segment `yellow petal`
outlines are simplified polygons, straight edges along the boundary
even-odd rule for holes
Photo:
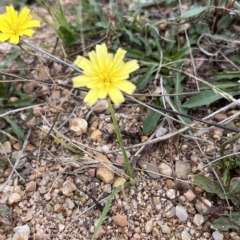
[[[2,33],[1,35],[0,33],[0,41],[3,42],[7,40],[11,37],[11,34],[6,33]]]
[[[27,21],[31,20],[31,15],[29,15],[30,11],[30,9],[26,7],[24,7],[21,11],[19,15],[19,19],[20,23],[21,24]]]
[[[126,51],[121,48],[119,48],[116,53],[113,59],[112,63],[112,67],[116,68],[114,69],[118,68],[120,63],[123,63],[123,59],[126,53]]]
[[[36,32],[34,30],[30,29],[23,29],[25,30],[20,30],[18,33],[19,36],[24,36],[22,35],[31,36]]]
[[[98,96],[99,90],[98,88],[94,88],[90,90],[84,99],[84,102],[91,106],[98,100]]]
[[[19,36],[17,35],[12,34],[10,38],[10,43],[14,44],[18,44],[19,42]]]
[[[108,65],[109,59],[110,61],[107,49],[106,44],[102,44],[100,45],[96,45],[96,59],[98,63],[98,65],[99,71],[104,72],[105,72]]]
[[[124,64],[125,65],[121,68],[121,72],[124,74],[128,74],[140,68],[139,67],[137,60],[136,62],[136,60],[132,60],[128,62]]]
[[[75,88],[79,87],[83,87],[87,86],[87,85],[89,82],[89,77],[88,77],[84,75],[80,75],[80,76],[75,77],[72,79],[73,83],[73,85]]]
[[[40,21],[36,20],[32,20],[30,21],[29,21],[23,24],[22,27],[20,24],[20,29],[24,28],[39,27],[41,26]]]
[[[107,57],[108,53],[108,52],[105,42],[104,44],[98,45],[96,45],[96,53],[98,57],[103,58],[103,59]]]
[[[123,81],[125,80],[121,81],[120,81],[115,84],[112,85],[114,86],[120,90],[127,93],[127,94],[131,94],[135,91],[136,87],[134,84],[129,81]]]
[[[112,88],[109,88],[109,90],[108,94],[111,99],[113,102],[113,103],[117,105],[117,106],[124,102],[125,100],[123,96],[123,95],[120,90],[114,87],[110,87]]]
[[[98,94],[99,98],[103,99],[107,97],[108,92],[108,88],[104,87],[103,87],[99,89],[99,93]]]
[[[89,75],[95,75],[96,73],[94,69],[93,64],[87,59],[83,57],[79,56],[78,56],[74,63],[76,65],[84,71],[84,74]]]

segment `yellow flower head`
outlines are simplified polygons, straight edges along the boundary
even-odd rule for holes
[[[84,99],[84,101],[91,106],[99,99],[107,98],[105,97],[109,96],[115,105],[119,105],[125,100],[121,91],[122,91],[128,94],[132,94],[136,88],[134,84],[126,80],[129,78],[129,74],[139,68],[139,66],[136,60],[132,60],[126,63],[124,63],[123,59],[126,51],[120,48],[117,51],[115,55],[109,53],[105,44],[96,45],[96,51],[92,51],[88,53],[89,60],[83,57],[78,56],[74,63],[83,70],[83,75],[78,76],[73,78],[73,87],[86,87],[91,89],[88,93]]]
[[[32,15],[31,17],[30,11],[31,10],[26,7],[24,7],[20,13],[19,15],[17,11],[15,11],[13,6],[6,6],[6,13],[0,15],[0,41],[3,42],[9,39],[10,39],[10,43],[17,44],[19,43],[19,37],[23,36],[24,35],[31,36],[36,32],[33,30],[28,28],[36,27],[40,27],[40,21],[36,20],[32,20]]]

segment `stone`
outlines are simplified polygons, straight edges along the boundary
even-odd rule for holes
[[[36,118],[34,117],[33,116],[30,120],[25,123],[26,127],[28,128],[32,128],[36,126]]]
[[[160,225],[162,233],[167,234],[171,233],[171,231],[170,227],[166,224],[162,225]]]
[[[114,181],[113,186],[115,188],[122,185],[124,186],[124,184],[126,181],[126,179],[122,177],[119,177]]]
[[[156,134],[156,138],[160,137],[166,134],[168,130],[166,128],[162,127],[161,127],[157,129]]]
[[[42,107],[36,106],[38,107],[34,107],[33,110],[33,115],[37,117],[44,115],[45,115],[45,109]]]
[[[191,240],[192,239],[190,234],[185,230],[183,230],[181,234],[182,240]]]
[[[24,165],[27,160],[26,156],[25,158],[24,156],[26,155],[22,152],[24,151],[14,151],[12,154],[12,158],[16,160],[17,162],[18,160],[18,164],[16,168],[17,169],[21,169]]]
[[[95,130],[91,133],[90,139],[93,141],[97,141],[98,143],[101,139],[102,133],[99,129],[97,129]]]
[[[154,221],[150,220],[148,221],[147,221],[145,225],[145,229],[146,233],[150,233],[152,231],[154,224],[153,226],[153,222]]]
[[[188,162],[184,162],[179,160],[177,162],[176,160],[175,167],[175,171],[176,177],[183,180],[187,180],[189,173],[190,175],[191,169],[190,164]]]
[[[59,213],[66,211],[65,210],[63,205],[61,204],[55,204],[54,207],[54,212]]]
[[[74,183],[68,180],[66,180],[63,184],[61,189],[60,187],[61,192],[66,196],[70,196],[74,190],[75,191],[77,189]]]
[[[211,203],[208,199],[202,198],[200,199],[203,201],[200,201],[198,200],[195,205],[195,206],[197,210],[200,214],[205,215],[209,213],[210,212],[210,208],[212,204]],[[210,207],[207,207],[208,206]]]
[[[184,195],[190,202],[194,200],[196,197],[196,196],[190,188],[185,194],[184,192]]]
[[[214,231],[212,234],[214,240],[223,240],[224,238],[223,234],[222,234],[218,231]]]
[[[108,108],[108,101],[106,100],[98,100],[95,105],[91,108],[92,111],[96,113],[101,113],[107,110]]]
[[[138,162],[138,166],[139,164],[140,168],[144,169],[147,175],[153,179],[158,179],[160,178],[159,171],[159,170],[156,165],[149,163],[141,159]]]
[[[113,221],[116,225],[120,227],[124,227],[128,226],[128,222],[127,217],[126,215],[117,215],[112,217]]]
[[[187,220],[188,218],[188,214],[185,208],[180,205],[178,205],[177,207],[176,205],[175,213],[177,217],[179,220],[179,221],[183,222]]]
[[[0,234],[0,240],[6,240],[6,237],[4,235]]]
[[[46,234],[44,230],[39,228],[38,230],[37,228],[37,232],[34,236],[34,240],[51,240],[51,237],[47,234]]]
[[[179,197],[179,192],[174,189],[169,189],[166,191],[166,195],[169,199],[173,199],[177,197],[178,195]]]
[[[11,193],[8,199],[8,203],[11,205],[15,203],[16,203],[20,202],[21,198],[21,196],[19,194],[14,192],[15,193]]]
[[[5,153],[9,153],[13,150],[12,149],[10,141],[6,141],[1,144],[3,145],[0,145],[0,154],[6,155],[5,154]]]
[[[19,226],[14,228],[14,231],[15,233],[12,239],[13,240],[28,240],[30,232],[30,227],[27,225],[22,225],[24,226]]]
[[[176,214],[176,209],[171,203],[167,205],[164,211],[166,219],[167,218],[171,218],[175,216]]]
[[[34,215],[33,211],[30,210],[30,212],[29,210],[23,219],[24,224],[25,223],[32,220],[32,219]]]
[[[31,181],[27,183],[26,186],[26,192],[33,192],[36,188],[36,182],[35,181]]]
[[[172,170],[170,166],[164,163],[162,163],[159,165],[159,170],[161,175],[162,174],[166,176],[172,176]]]
[[[114,178],[114,172],[110,169],[106,167],[98,167],[96,172],[96,176],[97,178],[105,183],[112,183],[112,182]]]
[[[96,177],[105,183],[112,183],[112,182],[114,178],[114,173],[109,167],[101,166],[102,167],[98,167],[96,173]],[[107,165],[112,165],[112,164],[105,155],[104,155],[100,153],[96,153],[95,156],[100,162],[102,162]]]
[[[78,117],[76,118],[69,119],[69,127],[71,131],[72,131],[75,136],[79,136],[82,135],[82,134],[87,132],[88,124],[88,123],[85,119]]]
[[[213,119],[214,117],[214,121],[215,120],[218,122],[220,122],[226,119],[227,117],[227,115],[223,113],[216,113],[218,114],[214,115]]]
[[[197,226],[201,226],[204,222],[205,221],[203,215],[199,214],[195,214],[193,219],[193,223]]]
[[[238,233],[236,232],[230,232],[229,235],[230,235],[230,239],[233,240],[240,240],[240,237]]]
[[[100,239],[101,238],[102,240],[102,237],[106,232],[104,228],[102,227],[101,226],[95,236],[95,239]]]

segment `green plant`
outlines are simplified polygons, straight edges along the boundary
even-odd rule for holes
[[[58,1],[58,9],[53,8],[49,2],[50,1],[43,1],[39,0],[38,3],[41,5],[46,7],[50,15],[51,15],[55,22],[51,22],[49,21],[41,15],[39,16],[47,23],[54,28],[58,36],[63,42],[64,47],[68,47],[73,45],[79,43],[79,39],[73,27],[73,24],[67,20],[63,9],[61,4],[59,0]]]

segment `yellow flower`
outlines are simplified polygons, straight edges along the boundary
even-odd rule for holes
[[[31,10],[26,7],[24,7],[20,13],[19,15],[17,11],[15,11],[13,6],[6,6],[6,13],[0,15],[0,41],[3,42],[9,39],[10,39],[10,43],[17,44],[19,43],[19,37],[23,36],[24,35],[31,36],[36,32],[33,30],[28,28],[36,27],[40,27],[40,21],[36,20],[32,20],[32,15],[31,17],[30,11]]]
[[[83,70],[83,75],[78,76],[73,78],[73,87],[86,87],[91,89],[88,93],[84,99],[84,102],[92,106],[98,99],[102,99],[108,96],[110,97],[114,104],[119,105],[125,100],[121,91],[122,91],[128,94],[132,94],[136,88],[134,84],[126,80],[129,78],[129,74],[139,68],[139,66],[136,60],[132,60],[126,63],[124,63],[123,59],[126,51],[120,48],[117,51],[115,55],[109,53],[105,44],[96,45],[96,51],[92,51],[88,53],[89,60],[83,57],[78,56],[74,63]]]

